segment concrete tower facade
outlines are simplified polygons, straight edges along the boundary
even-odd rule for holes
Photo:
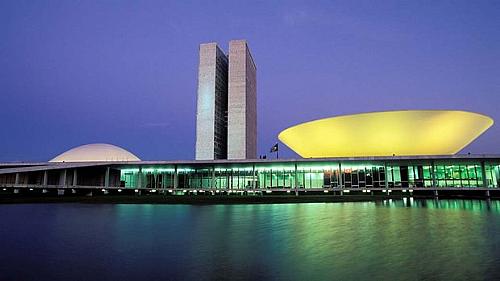
[[[249,49],[246,40],[232,40],[229,44],[229,59],[228,92],[228,132],[227,155],[227,159],[255,159],[257,155],[257,118],[256,67]]]
[[[229,54],[227,57],[216,43],[200,44],[197,101],[196,136],[196,160],[231,159],[255,159],[257,154],[257,119],[256,96],[256,67],[245,40],[231,40],[229,46]]]
[[[196,147],[195,160],[227,159],[227,121],[228,89],[228,58],[216,43],[206,43],[199,46],[199,59],[198,78],[197,101],[196,132]]]

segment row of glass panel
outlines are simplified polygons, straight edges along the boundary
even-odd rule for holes
[[[257,166],[255,168],[251,165],[235,167],[220,167],[188,168],[178,167],[177,172],[177,188],[183,188],[249,189],[254,188],[260,189],[269,188],[332,188],[391,188],[440,187],[500,187],[500,165],[485,164],[484,174],[480,164],[474,163],[453,164],[417,165],[387,165],[374,163],[370,165],[360,164],[297,165],[296,171],[294,165],[279,165]],[[175,168],[153,167],[140,169],[121,169],[121,186],[127,187],[170,188],[175,187]],[[486,177],[486,184],[482,178]]]

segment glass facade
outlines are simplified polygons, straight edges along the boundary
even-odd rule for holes
[[[441,159],[433,160],[353,161],[285,161],[281,162],[277,161],[246,163],[178,164],[125,167],[117,167],[120,171],[120,186],[128,188],[158,188],[238,190],[261,189],[349,189],[434,188],[500,188],[500,164],[495,162],[481,161],[475,161],[467,159]]]

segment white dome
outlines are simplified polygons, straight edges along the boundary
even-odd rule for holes
[[[49,161],[50,162],[88,162],[111,161],[141,161],[138,157],[124,149],[110,144],[97,143],[95,144],[88,144],[76,147],[69,150],[61,154]]]

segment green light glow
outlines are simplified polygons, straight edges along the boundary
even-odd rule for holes
[[[172,188],[176,183],[178,188],[214,189],[237,189],[296,188],[385,188],[386,184],[389,189],[396,187],[405,188],[444,187],[500,187],[500,166],[496,164],[485,164],[483,172],[482,165],[469,160],[465,163],[458,162],[452,164],[426,161],[409,165],[397,162],[390,162],[383,166],[379,161],[369,162],[359,162],[351,161],[344,163],[340,163],[341,171],[338,163],[331,162],[323,163],[297,163],[297,170],[295,164],[279,163],[253,164],[251,163],[225,167],[218,163],[216,167],[206,166],[197,168],[182,166],[177,168],[177,176],[173,167],[157,166],[151,166],[142,169],[142,173],[139,173],[139,168],[131,168],[121,169],[120,179],[122,186],[133,188],[141,187],[162,188]]]

